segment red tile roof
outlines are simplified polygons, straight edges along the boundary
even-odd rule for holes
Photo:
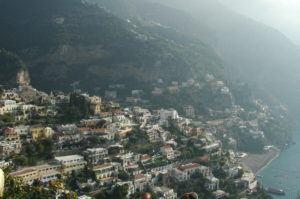
[[[147,156],[143,156],[139,159],[142,160],[146,160],[151,159],[151,156],[145,155]]]
[[[122,114],[125,113],[121,110],[118,109],[114,111],[114,113],[118,114]]]
[[[79,131],[83,133],[83,132],[87,132],[90,131],[90,128],[80,128]]]
[[[183,165],[178,168],[183,171],[189,169],[200,167],[200,165],[196,163],[192,163],[192,164]]]
[[[199,157],[200,160],[209,160],[209,156],[206,155],[204,156]]]
[[[14,129],[12,128],[8,128],[4,130],[4,133],[7,134],[14,133]]]

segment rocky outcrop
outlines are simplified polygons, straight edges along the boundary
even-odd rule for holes
[[[30,78],[29,73],[27,69],[22,69],[17,73],[16,82],[17,84],[21,86],[29,86],[30,84]]]

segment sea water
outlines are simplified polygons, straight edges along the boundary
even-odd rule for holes
[[[298,192],[300,195],[300,130],[297,132],[295,132],[294,137],[295,145],[292,145],[287,149],[281,152],[281,154],[272,162],[257,174],[263,177],[257,179],[262,183],[264,187],[270,187],[279,189],[283,189],[287,194],[283,196],[272,195],[274,199],[296,199]]]

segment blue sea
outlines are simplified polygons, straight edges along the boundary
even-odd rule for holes
[[[262,176],[262,178],[258,180],[266,187],[271,187],[275,188],[282,189],[286,192],[286,196],[278,196],[274,195],[273,198],[276,199],[296,199],[298,192],[300,195],[300,130],[294,134],[294,140],[296,144],[291,146],[286,150],[282,151],[282,153],[275,160],[257,174]]]

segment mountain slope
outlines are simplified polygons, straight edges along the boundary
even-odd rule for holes
[[[262,97],[264,97],[269,100],[275,100],[288,105],[293,113],[299,115],[300,111],[298,104],[300,97],[298,80],[300,76],[300,69],[299,65],[300,61],[300,52],[297,46],[296,46],[281,33],[274,29],[249,18],[236,13],[221,4],[215,0],[202,0],[200,1],[192,0],[187,3],[181,0],[170,1],[164,0],[159,2],[188,13],[196,19],[206,23],[214,32],[215,41],[212,44],[218,53],[231,69],[234,78],[244,80],[250,83],[253,90]]]
[[[191,38],[195,38],[213,47],[224,62],[233,79],[240,80],[248,82],[255,93],[271,102],[288,104],[292,111],[300,113],[300,110],[297,105],[300,97],[298,80],[300,76],[300,53],[299,48],[290,41],[282,34],[274,29],[237,13],[224,6],[216,0],[189,0],[188,2],[183,0],[146,0],[142,1],[134,0],[115,1],[101,0],[92,0],[100,5],[125,18],[137,18],[141,20],[156,23],[166,27],[171,28]],[[124,7],[121,13],[118,10],[120,1]]]
[[[0,36],[0,42],[3,47],[18,54],[28,64],[33,86],[45,90],[55,89],[69,90],[72,82],[79,81],[81,88],[91,90],[95,88],[104,88],[110,83],[126,82],[137,87],[147,86],[147,84],[160,78],[167,81],[178,80],[185,80],[192,77],[201,78],[207,73],[212,73],[219,78],[224,74],[221,62],[213,50],[200,43],[201,50],[195,51],[182,44],[176,43],[159,36],[150,33],[132,23],[121,20],[106,11],[95,6],[84,4],[77,0],[30,0],[25,2],[16,0],[5,0],[0,3],[0,25],[1,29]],[[16,16],[8,13],[18,13]]]

